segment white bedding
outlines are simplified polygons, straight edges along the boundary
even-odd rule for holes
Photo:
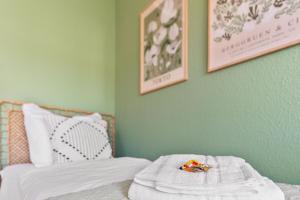
[[[203,196],[197,195],[178,194],[162,192],[149,187],[144,186],[134,183],[130,186],[129,195],[129,199],[134,200],[276,200],[280,199],[284,200],[283,192],[279,191],[278,192],[278,188],[279,187],[274,184],[268,184],[265,188],[264,186],[265,191],[262,190],[260,194],[250,196],[248,195],[241,196],[237,195],[214,195],[216,196],[208,195],[201,195]],[[269,192],[267,191],[276,191],[274,192]]]
[[[133,200],[154,200],[158,199],[163,200],[175,200],[179,199],[196,200],[204,200],[208,199],[213,200],[284,200],[284,195],[278,186],[277,186],[270,180],[261,176],[252,166],[240,158],[229,156],[219,156],[215,157],[211,156],[195,155],[171,155],[169,156],[162,156],[135,176],[134,182],[129,191],[129,197]],[[178,169],[185,161],[195,159],[212,167],[207,173],[190,173]]]
[[[73,163],[68,163],[42,168],[36,168],[32,165],[18,165],[6,168],[1,173],[3,180],[0,195],[0,200],[45,200],[54,197],[94,189],[98,187],[129,180],[132,180],[135,174],[150,164],[150,161],[144,159],[128,158],[119,158],[115,159],[79,162]]]
[[[110,200],[127,200],[128,189],[132,181],[118,181],[118,182],[101,186],[91,188],[84,191],[72,192],[71,191],[59,196],[48,198],[48,200]],[[25,174],[31,171],[35,171],[35,167],[32,165],[15,165],[17,166],[12,166],[5,169],[2,174],[4,175],[4,180],[1,187],[0,194],[0,200],[19,200],[23,199],[21,190],[19,182],[20,178]],[[300,200],[300,186],[289,185],[285,184],[276,184],[281,188],[285,195],[285,200]],[[126,159],[122,161],[138,163],[133,160]],[[143,197],[149,197],[149,193],[142,193]],[[141,165],[148,163],[148,161],[141,161]],[[72,179],[76,180],[76,177]],[[183,198],[179,200],[185,200]],[[37,190],[40,188],[38,186]],[[115,175],[118,176],[118,174]],[[130,178],[133,179],[133,177]]]
[[[126,182],[121,182],[108,185],[99,187],[94,189],[83,191],[75,193],[68,194],[57,197],[49,198],[49,200],[128,200],[127,196],[128,192],[128,189],[131,183],[131,181],[124,181]],[[277,185],[281,188],[285,195],[285,200],[300,200],[300,186],[289,185],[285,184],[279,184]]]
[[[124,181],[126,182],[115,183],[110,185],[104,186],[94,189],[82,192],[74,193],[57,197],[51,198],[48,200],[128,200],[127,196],[128,192],[128,189],[131,183],[131,181]],[[285,196],[285,200],[300,200],[300,186],[283,184],[277,184],[282,190],[284,192]],[[183,200],[185,199],[180,199]]]
[[[2,184],[1,182],[0,199],[3,200],[21,200],[22,198],[20,184],[19,185],[21,175],[35,168],[33,165],[29,164],[25,164],[23,165],[16,165],[5,168],[6,169],[1,172]]]

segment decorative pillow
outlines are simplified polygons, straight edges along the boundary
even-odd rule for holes
[[[85,116],[77,116],[70,118],[65,117],[54,114],[33,104],[24,104],[23,108],[25,127],[29,145],[31,162],[37,167],[42,167],[51,165],[54,163],[59,163],[69,161],[75,161],[87,159],[107,158],[111,158],[112,150],[109,141],[107,131],[107,122],[103,120],[100,114],[96,114]],[[100,137],[94,133],[97,130],[101,130],[102,137]],[[91,127],[95,127],[94,132],[91,131]],[[95,153],[96,150],[100,151]]]
[[[60,116],[54,115],[47,115],[45,118],[46,125],[50,134],[49,137],[54,157],[54,163],[59,163],[86,160],[107,159],[112,157],[112,151],[106,129],[99,120],[95,120],[91,118],[82,118],[84,117],[76,118],[68,118]]]
[[[19,102],[5,101],[0,100],[0,159],[0,170],[9,165],[31,163],[29,153],[29,149],[26,131],[25,130],[24,116],[22,110],[23,102]],[[70,109],[55,107],[44,106],[44,108],[52,113],[64,116],[71,117],[80,115],[85,116],[91,114],[90,112],[79,110]],[[115,150],[115,118],[111,115],[105,114],[101,114],[102,119],[107,123],[107,133],[108,133],[113,154],[114,156]]]

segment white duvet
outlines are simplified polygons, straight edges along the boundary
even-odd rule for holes
[[[152,162],[144,159],[128,158],[116,158],[118,159],[113,159],[93,161],[88,161],[62,164],[43,168],[36,168],[32,165],[19,165],[8,167],[1,172],[2,179],[2,184],[0,192],[0,200],[45,200],[49,198],[92,189],[106,185],[133,179],[134,175]]]

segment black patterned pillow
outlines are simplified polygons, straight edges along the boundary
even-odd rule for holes
[[[47,127],[48,127],[49,137],[53,152],[54,163],[72,162],[75,161],[88,160],[107,159],[112,157],[112,151],[107,133],[106,128],[101,121],[103,120],[91,117],[79,117],[67,118],[62,116],[54,115],[48,115],[45,119]]]

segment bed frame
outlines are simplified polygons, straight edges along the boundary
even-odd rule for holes
[[[13,159],[15,157],[21,157],[19,149],[18,154],[14,154],[14,151],[11,152],[11,145],[9,141],[13,139],[17,140],[20,134],[24,134],[25,129],[24,124],[24,119],[22,111],[22,105],[26,102],[14,101],[0,100],[0,142],[1,140],[0,147],[0,169],[8,165],[14,164]],[[78,115],[86,115],[94,113],[86,111],[74,109],[69,109],[58,107],[43,105],[39,105],[39,106],[52,112],[58,114],[70,117]],[[113,156],[115,156],[115,119],[112,115],[106,114],[101,114],[103,118],[108,122],[108,133],[112,149]],[[18,144],[13,144],[19,146],[16,148],[23,148],[27,143],[27,137],[26,141],[22,141]],[[25,160],[21,162],[26,163],[27,161]],[[19,162],[20,162],[20,158],[18,158]]]

